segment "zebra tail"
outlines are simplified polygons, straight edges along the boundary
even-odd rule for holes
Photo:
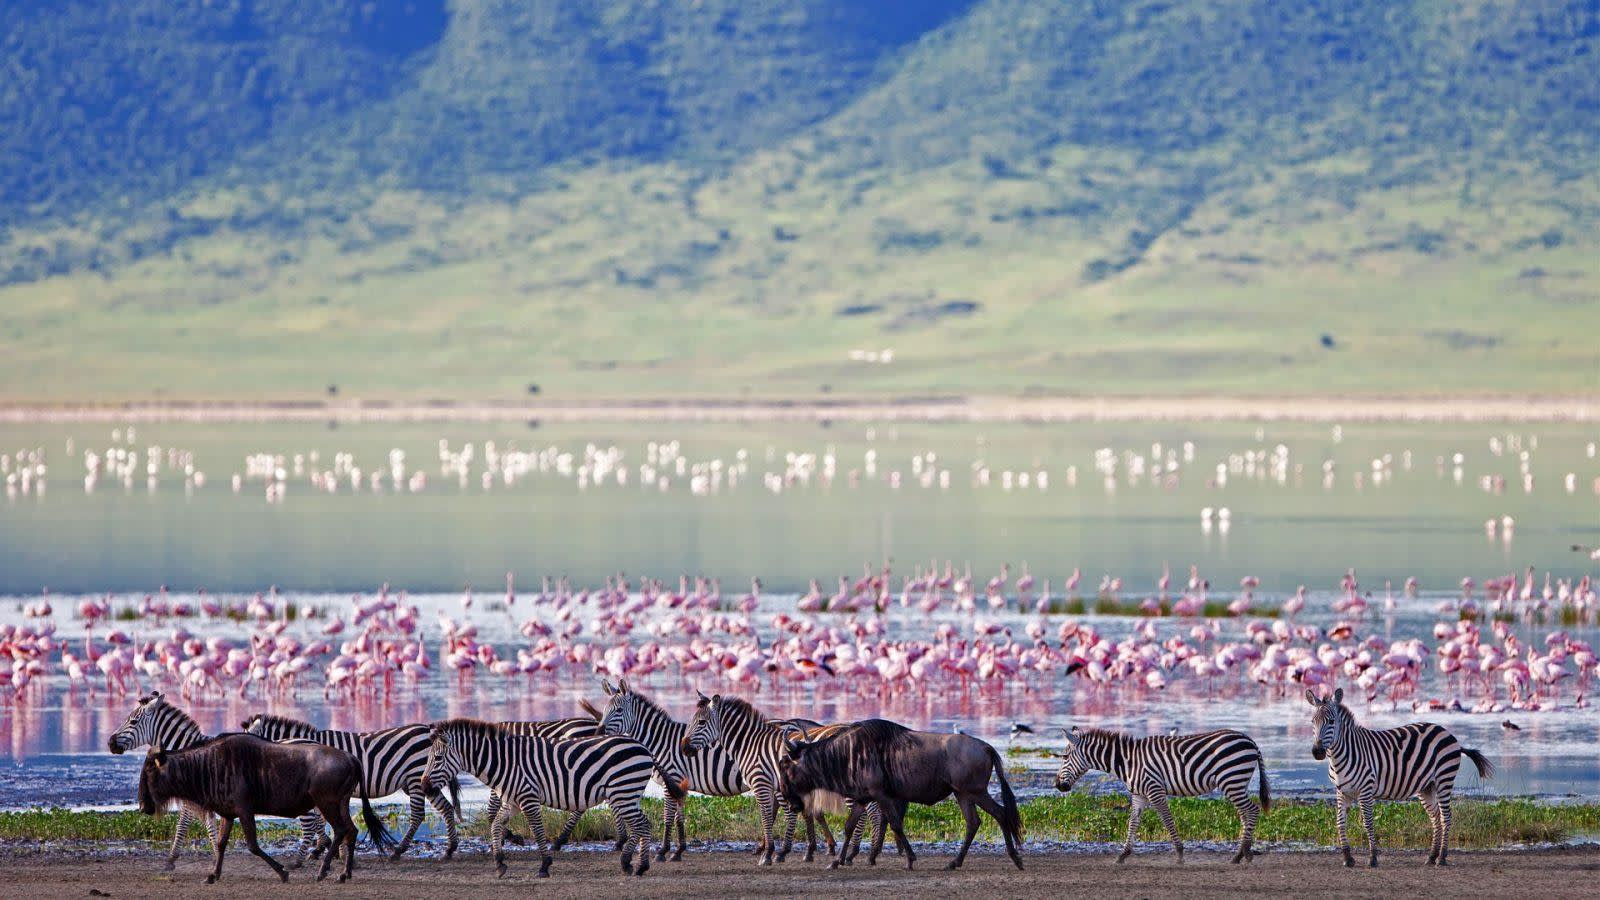
[[[1001,789],[1002,808],[1001,827],[1012,832],[1020,845],[1023,834],[1023,825],[1019,809],[1019,804],[1006,776],[1003,759],[992,746],[985,745]]]
[[[1263,814],[1269,812],[1271,799],[1267,773],[1264,763],[1264,757],[1260,755],[1258,750],[1259,788],[1258,792],[1261,810]]]
[[[451,798],[451,802],[456,814],[458,821],[463,818],[463,813],[459,794],[460,788],[459,778],[453,775],[448,783]]]
[[[688,784],[687,779],[681,778],[674,779],[670,773],[664,768],[657,766],[656,771],[664,787],[665,792],[674,800],[681,802],[686,799],[688,791]]]
[[[394,846],[396,842],[387,830],[381,818],[377,815],[372,806],[369,798],[364,775],[360,779],[360,796],[362,804],[362,815],[369,837],[375,848],[381,853]]]
[[[1479,750],[1463,748],[1463,753],[1475,763],[1480,779],[1492,779],[1495,771],[1493,764]]]
[[[597,708],[588,699],[580,699],[579,704],[584,713],[592,717],[597,724],[601,722],[603,718],[603,712]]]

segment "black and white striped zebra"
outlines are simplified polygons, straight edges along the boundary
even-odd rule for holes
[[[792,845],[799,810],[791,807],[778,790],[778,762],[788,753],[785,738],[804,736],[805,727],[794,724],[798,720],[780,721],[770,720],[741,698],[718,695],[708,698],[700,693],[696,710],[681,744],[682,755],[692,757],[711,748],[720,748],[735,761],[746,788],[755,794],[761,819],[762,839],[757,848],[760,865],[772,865],[776,848],[774,829],[779,808],[785,813],[784,849],[777,853],[777,861],[783,861]],[[822,727],[806,720],[808,727]],[[808,824],[813,814],[808,812]]]
[[[409,846],[425,816],[425,800],[430,802],[445,820],[448,836],[445,858],[452,858],[459,840],[456,807],[438,789],[448,783],[454,790],[454,782],[430,784],[422,778],[430,747],[430,734],[428,725],[412,724],[373,732],[353,732],[319,729],[306,722],[282,716],[258,714],[244,721],[243,730],[270,740],[303,739],[335,747],[354,756],[361,765],[365,793],[377,798],[394,793],[406,793],[409,803],[409,826],[391,855],[398,859]],[[318,855],[323,847],[319,828],[319,841],[311,854]]]
[[[1477,750],[1465,748],[1445,727],[1429,723],[1414,723],[1390,729],[1366,729],[1356,723],[1349,709],[1342,704],[1343,688],[1323,700],[1307,689],[1305,699],[1315,709],[1312,720],[1316,735],[1311,754],[1318,760],[1326,758],[1336,794],[1337,835],[1346,867],[1355,865],[1346,829],[1350,804],[1358,805],[1369,841],[1369,867],[1378,866],[1378,847],[1374,824],[1375,801],[1417,798],[1428,811],[1432,841],[1427,865],[1448,865],[1448,839],[1452,822],[1451,801],[1463,754],[1473,761],[1481,779],[1492,778],[1494,769],[1489,760]]]
[[[505,826],[515,809],[526,816],[533,839],[543,854],[538,877],[548,877],[553,848],[544,828],[543,806],[579,813],[603,802],[611,806],[620,831],[626,834],[621,863],[624,873],[643,875],[649,868],[650,827],[639,802],[656,766],[646,746],[626,737],[606,736],[559,741],[515,734],[493,723],[455,718],[434,724],[425,778],[436,780],[445,771],[466,771],[505,799],[491,826],[491,843],[498,876],[508,871],[504,859]],[[637,872],[632,864],[635,849],[640,854]]]
[[[1240,845],[1231,862],[1238,863],[1253,858],[1253,837],[1260,815],[1270,808],[1270,792],[1262,754],[1251,737],[1236,730],[1220,730],[1196,734],[1137,737],[1100,729],[1084,731],[1076,727],[1064,732],[1068,743],[1056,776],[1055,788],[1066,793],[1087,771],[1100,770],[1125,783],[1131,799],[1126,841],[1117,862],[1122,864],[1131,853],[1144,809],[1155,808],[1182,863],[1183,846],[1168,804],[1168,796],[1199,796],[1218,789],[1235,807],[1241,819]],[[1249,793],[1250,781],[1259,772],[1259,806]]]
[[[545,721],[505,721],[494,723],[514,734],[538,737],[548,740],[559,741],[598,736],[600,712],[586,701],[580,701],[588,715]],[[553,843],[554,849],[560,849],[569,839],[581,818],[582,812],[570,814],[562,830]],[[503,802],[498,792],[491,789],[484,816],[492,821],[499,812]],[[508,841],[521,846],[526,840],[510,828],[508,823],[505,834]],[[620,828],[617,849],[621,850]],[[455,776],[453,771],[450,775],[453,784]]]

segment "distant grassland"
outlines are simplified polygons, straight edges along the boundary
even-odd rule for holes
[[[1454,846],[1479,850],[1517,844],[1556,842],[1600,833],[1600,803],[1551,804],[1525,799],[1457,800],[1452,838]],[[147,817],[135,812],[75,812],[57,809],[0,813],[0,839],[18,841],[43,840],[170,841],[176,816]],[[1120,843],[1125,833],[1128,804],[1122,796],[1073,794],[1032,799],[1021,806],[1026,837],[1031,840]],[[694,798],[688,807],[686,829],[690,841],[753,841],[760,835],[753,798]],[[1333,846],[1336,832],[1331,804],[1281,799],[1260,822],[1259,840]],[[1236,841],[1240,827],[1232,805],[1221,799],[1175,799],[1170,804],[1184,841]],[[1426,848],[1429,841],[1428,821],[1419,803],[1379,803],[1375,819],[1383,848]],[[908,836],[915,841],[956,841],[965,833],[959,810],[952,802],[933,807],[911,806],[907,818]],[[585,814],[574,837],[581,842],[614,838],[611,814],[598,810]],[[1154,813],[1145,813],[1139,839],[1162,842],[1166,835]],[[467,823],[466,834],[488,837],[488,822],[480,816]],[[266,834],[279,841],[295,836],[289,825],[274,823]],[[986,816],[978,839],[998,843],[1001,836]],[[660,801],[645,800],[646,813],[659,830]],[[558,831],[564,816],[548,811],[545,823],[552,836]],[[1352,842],[1361,841],[1359,824],[1352,823]],[[836,817],[831,820],[837,836],[843,821]],[[202,830],[194,832],[200,843],[207,841]],[[398,812],[388,813],[392,828]]]

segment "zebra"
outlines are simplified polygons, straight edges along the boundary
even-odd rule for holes
[[[354,732],[318,729],[306,722],[282,716],[258,714],[242,722],[243,731],[272,740],[303,739],[335,747],[352,755],[360,762],[365,792],[368,796],[379,797],[398,792],[406,793],[409,801],[409,827],[390,856],[397,860],[408,848],[425,816],[424,800],[428,800],[445,820],[448,836],[445,859],[452,858],[459,841],[456,804],[445,798],[437,783],[423,780],[429,747],[428,725],[413,724],[372,732]],[[318,828],[319,839],[310,854],[314,857],[320,854],[324,845]],[[446,782],[455,793],[458,784]]]
[[[538,737],[554,741],[563,741],[600,735],[599,724],[600,712],[585,700],[580,702],[587,715],[546,721],[502,721],[495,724],[517,735]],[[562,830],[552,844],[557,851],[568,842],[582,815],[581,811],[570,814]],[[498,814],[504,800],[492,788],[484,814],[491,822]],[[507,840],[516,845],[524,845],[525,838],[511,829],[508,822],[505,834]],[[618,852],[622,849],[621,829],[619,829]]]
[[[611,808],[625,837],[621,866],[624,873],[642,875],[649,869],[650,826],[640,807],[640,799],[655,770],[655,762],[646,746],[626,737],[604,736],[556,742],[535,736],[519,735],[492,723],[458,717],[431,725],[431,743],[424,779],[435,780],[444,769],[468,772],[506,800],[491,822],[491,844],[498,877],[506,874],[504,846],[505,825],[514,810],[522,811],[542,855],[538,878],[548,877],[553,849],[544,829],[543,806],[580,812],[605,801]],[[639,867],[633,867],[634,849],[639,852]]]
[[[160,691],[153,691],[139,699],[122,726],[108,738],[108,750],[119,755],[144,746],[167,751],[183,750],[206,743],[211,739],[187,713],[167,701]],[[208,815],[183,803],[180,808],[173,839],[164,869],[171,872],[175,867],[180,848],[192,824],[198,819],[202,822],[215,846],[219,837],[218,822]],[[301,860],[322,834],[323,822],[319,814],[313,813],[302,818]]]
[[[1196,796],[1219,789],[1237,810],[1242,826],[1239,848],[1231,860],[1235,864],[1253,859],[1253,837],[1260,815],[1270,809],[1270,791],[1262,753],[1249,735],[1231,729],[1194,734],[1136,737],[1113,731],[1073,727],[1070,731],[1063,729],[1067,744],[1055,781],[1056,790],[1066,792],[1089,770],[1103,771],[1124,782],[1130,795],[1131,805],[1125,843],[1116,863],[1122,864],[1131,853],[1144,809],[1154,807],[1182,864],[1184,848],[1168,805],[1169,796]],[[1259,805],[1250,797],[1249,786],[1254,773],[1259,773]]]
[[[1335,788],[1337,835],[1347,868],[1355,865],[1347,833],[1348,809],[1353,802],[1359,806],[1369,845],[1369,867],[1378,867],[1378,847],[1374,824],[1375,800],[1418,798],[1428,812],[1432,840],[1427,865],[1448,865],[1448,841],[1452,820],[1450,804],[1462,754],[1472,760],[1481,779],[1493,778],[1494,765],[1478,750],[1465,748],[1445,727],[1429,723],[1413,723],[1390,729],[1366,729],[1356,723],[1350,710],[1342,704],[1343,688],[1322,700],[1310,689],[1305,692],[1306,701],[1315,709],[1312,720],[1316,735],[1311,754],[1316,760],[1328,760],[1330,778]]]
[[[757,847],[760,865],[772,865],[776,847],[774,828],[779,807],[783,808],[785,815],[784,849],[776,854],[777,861],[783,862],[792,846],[799,810],[791,806],[778,791],[778,762],[788,753],[786,737],[806,736],[807,729],[824,727],[808,720],[770,720],[741,698],[716,695],[709,698],[700,692],[695,713],[680,744],[681,755],[692,758],[713,748],[719,749],[734,760],[746,789],[755,794],[761,816],[762,838]],[[822,813],[806,810],[809,834],[813,821],[822,819]],[[855,836],[853,831],[845,835],[847,843]],[[834,843],[830,832],[827,837],[830,848]],[[813,859],[813,848],[808,850],[807,859]]]

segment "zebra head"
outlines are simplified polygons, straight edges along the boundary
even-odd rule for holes
[[[1325,759],[1330,750],[1338,746],[1341,740],[1343,727],[1349,716],[1348,710],[1342,704],[1343,688],[1335,689],[1331,696],[1326,698],[1318,698],[1314,692],[1308,689],[1305,693],[1306,700],[1314,709],[1312,721],[1316,736],[1312,749],[1312,757],[1318,761]]]
[[[695,714],[688,726],[681,748],[683,755],[692,757],[705,748],[720,745],[723,739],[723,730],[720,712],[721,694],[708,698],[700,692]]]
[[[441,785],[450,783],[455,779],[464,766],[453,732],[442,723],[436,723],[430,726],[430,747],[426,763],[421,778],[421,783],[425,785]]]
[[[154,745],[163,710],[170,710],[160,692],[155,691],[141,698],[124,723],[108,740],[108,748],[111,753],[120,755],[139,746]]]
[[[1056,775],[1055,788],[1062,792],[1069,792],[1080,778],[1093,768],[1083,747],[1083,735],[1079,727],[1075,726],[1070,730],[1062,729],[1066,740],[1066,750],[1061,756],[1062,761]]]
[[[608,681],[602,680],[602,685],[610,699],[600,718],[599,727],[600,734],[636,737],[641,733],[640,724],[640,696],[632,691],[625,679],[619,679],[618,686],[613,688]]]

